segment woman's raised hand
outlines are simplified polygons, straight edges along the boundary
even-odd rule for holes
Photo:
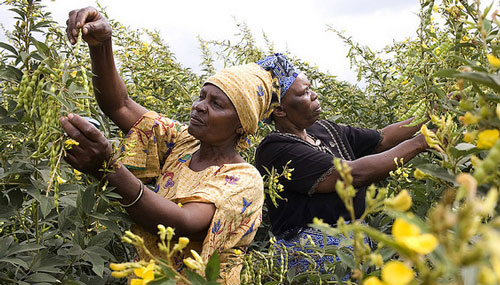
[[[111,27],[105,18],[93,7],[89,7],[70,11],[69,13],[69,17],[66,22],[67,26],[66,31],[68,38],[73,45],[77,42],[78,35],[80,28],[82,31],[82,36],[89,46],[98,46],[111,39],[112,31]]]
[[[66,117],[61,117],[60,121],[63,128],[70,137],[78,142],[78,145],[74,145],[71,149],[67,150],[65,160],[75,168],[85,173],[88,173],[98,178],[103,174],[98,170],[102,169],[104,161],[109,160],[112,150],[111,144],[98,129],[83,118],[75,114],[70,114]]]

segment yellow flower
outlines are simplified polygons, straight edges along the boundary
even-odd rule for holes
[[[167,240],[171,240],[174,234],[174,229],[171,227],[167,227],[166,232],[167,230]]]
[[[73,169],[73,174],[74,172],[75,178],[76,180],[80,180],[82,179],[81,177],[82,173],[79,171],[75,169]]]
[[[58,183],[59,184],[63,184],[67,182],[68,181],[62,178],[62,177],[58,175],[56,179]]]
[[[404,285],[409,283],[413,280],[414,276],[414,272],[403,263],[398,261],[390,261],[385,264],[382,270],[381,275],[384,283],[394,285]]]
[[[478,275],[478,284],[496,284],[497,278],[497,277],[494,271],[489,267],[483,265]]]
[[[500,68],[500,59],[499,59],[495,56],[491,54],[489,54],[488,56],[487,54],[487,59],[489,63],[492,67],[499,68]]]
[[[426,49],[428,49],[428,47],[423,41],[422,43],[422,47]]]
[[[195,259],[198,262],[202,264],[203,264],[203,260],[199,254],[194,250],[190,250],[190,251],[192,255]]]
[[[427,178],[429,176],[426,173],[421,170],[417,168],[414,172],[414,176],[415,178],[420,180],[423,179]]]
[[[173,248],[173,252],[179,251],[185,248],[189,243],[189,239],[186,237],[180,237],[177,244],[175,244]]]
[[[441,147],[438,138],[435,133],[429,130],[428,129],[426,125],[424,123],[421,128],[420,130],[421,132],[424,136],[427,143],[429,147],[436,149],[438,151],[443,153],[444,151]]]
[[[75,77],[77,75],[77,71],[72,71],[71,74],[72,77]]]
[[[492,256],[491,255],[490,262],[492,265],[494,271],[497,277],[497,282],[500,282],[500,259],[498,257]]]
[[[185,265],[191,269],[196,270],[200,270],[202,269],[202,265],[200,263],[193,259],[189,257],[183,260],[183,261]]]
[[[481,149],[490,149],[495,143],[499,137],[499,131],[496,129],[488,129],[490,130],[485,130],[480,133],[479,134],[477,143],[477,147]]]
[[[239,255],[241,255],[243,252],[239,249],[235,249],[233,250],[234,254]]]
[[[167,231],[164,225],[160,224],[158,224],[157,227],[159,231],[158,230],[158,235],[159,235],[161,240],[164,241],[167,234]]]
[[[394,210],[403,212],[407,210],[411,207],[412,203],[412,199],[407,190],[402,190],[398,195],[392,198],[388,199],[384,202],[385,206],[389,208]]]
[[[408,237],[420,235],[421,231],[419,227],[413,224],[409,223],[403,218],[397,218],[393,224],[392,231],[394,238],[398,241]]]
[[[363,285],[384,285],[384,284],[379,278],[374,276],[371,276],[369,277],[363,281]]]
[[[143,267],[134,269],[134,273],[137,277],[141,277],[143,279],[132,279],[131,282],[132,285],[139,285],[146,284],[153,280],[154,280],[154,271],[155,265],[154,260],[151,260],[147,267]]]
[[[112,273],[112,277],[117,278],[122,278],[126,277],[134,271],[130,270],[127,270],[125,271],[113,271]]]
[[[65,141],[65,145],[77,145],[78,147],[79,143],[80,142],[78,142],[73,139],[68,139],[66,140]]]
[[[128,267],[127,265],[122,263],[118,264],[114,263],[112,263],[108,266],[114,271],[120,271],[124,270]]]
[[[406,221],[404,218],[397,218],[393,224],[392,233],[396,242],[418,253],[423,254],[427,254],[433,251],[438,245],[438,241],[434,235],[430,234],[421,234],[421,231],[419,227]]]
[[[381,255],[379,254],[373,253],[369,255],[370,259],[371,262],[378,267],[381,267],[383,264],[383,259]]]
[[[468,143],[471,143],[475,140],[477,135],[477,131],[472,131],[470,132],[466,132],[464,135],[464,141]]]
[[[74,145],[78,146],[79,144],[80,143],[72,139],[68,139],[64,141],[65,145],[65,149],[71,149],[73,146]]]
[[[409,248],[418,253],[423,254],[427,254],[431,252],[437,247],[438,243],[438,241],[434,235],[430,234],[425,234],[421,235],[412,237],[407,237],[405,240],[405,245]]]
[[[476,124],[478,123],[480,118],[476,116],[469,112],[466,112],[464,116],[463,117],[463,123],[467,125]]]

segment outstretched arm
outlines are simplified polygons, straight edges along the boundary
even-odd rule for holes
[[[351,173],[353,177],[353,186],[357,187],[366,186],[372,183],[380,180],[386,177],[390,171],[396,169],[396,165],[394,162],[394,158],[403,158],[403,161],[408,161],[427,148],[427,144],[424,135],[420,134],[413,138],[408,140],[407,140],[388,150],[377,154],[367,156],[351,161],[345,161],[352,169]],[[316,189],[315,193],[323,193],[334,192],[336,182],[340,177],[337,171],[333,171],[326,179],[319,183]]]
[[[216,208],[213,203],[186,203],[182,208],[172,201],[163,198],[152,191],[145,189],[139,200],[132,206],[125,208],[135,222],[152,233],[156,233],[158,223],[176,228],[176,233],[194,240],[202,241],[205,237]],[[102,134],[92,125],[76,114],[69,114],[68,117],[61,117],[61,124],[68,135],[80,143],[67,151],[66,161],[80,171],[91,174],[99,178],[103,175],[99,170],[102,166],[104,161],[109,159],[111,152],[111,145]],[[120,202],[125,205],[129,204],[136,200],[140,192],[141,183],[126,167],[116,167],[114,173],[107,174],[106,178],[111,186],[115,187],[114,191],[123,197]]]
[[[414,118],[411,118],[406,120],[392,124],[383,128],[382,130],[383,138],[381,142],[377,148],[376,147],[375,153],[383,152],[397,145],[402,142],[411,138],[420,128],[422,124],[419,124],[415,126],[409,127],[405,126],[412,122]]]
[[[112,33],[111,27],[104,17],[94,7],[89,7],[81,9],[70,11],[66,31],[69,39],[72,44],[76,43],[80,29],[82,32],[82,38],[87,42],[89,47],[92,66],[92,72],[96,75],[93,77],[94,93],[97,101],[100,107],[103,111],[122,131],[127,132],[133,125],[148,110],[143,107],[129,98],[126,87],[119,75],[116,68],[113,55],[111,35]]]

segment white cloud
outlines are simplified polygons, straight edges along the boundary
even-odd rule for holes
[[[134,28],[146,28],[159,30],[180,62],[198,72],[200,58],[196,36],[200,35],[203,39],[233,39],[237,30],[233,16],[239,21],[245,21],[259,40],[263,30],[275,44],[276,49],[283,50],[287,48],[294,54],[309,62],[317,64],[322,70],[329,71],[341,79],[356,83],[353,71],[349,70],[349,63],[346,57],[347,49],[333,32],[326,31],[328,24],[339,30],[343,30],[356,41],[378,50],[395,39],[401,40],[409,36],[413,36],[418,24],[418,18],[415,14],[419,7],[418,1],[401,1],[391,0],[383,1],[361,0],[356,1],[340,0],[313,0],[309,1],[293,0],[280,0],[276,1],[262,0],[247,1],[225,0],[205,1],[185,0],[181,1],[123,0],[119,1],[101,0],[100,3],[105,6],[110,17]],[[69,10],[89,6],[95,6],[95,2],[90,0],[60,1],[43,2],[60,24],[64,26]],[[3,20],[10,15],[5,12],[5,7],[0,6],[1,23],[7,26],[14,24]]]

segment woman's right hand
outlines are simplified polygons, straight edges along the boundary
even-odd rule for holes
[[[66,32],[71,44],[75,44],[77,42],[79,30],[81,29],[83,39],[87,42],[90,47],[95,46],[99,46],[111,39],[112,31],[111,27],[105,18],[93,7],[88,7],[70,11],[69,13],[69,17],[66,23],[67,25]]]

